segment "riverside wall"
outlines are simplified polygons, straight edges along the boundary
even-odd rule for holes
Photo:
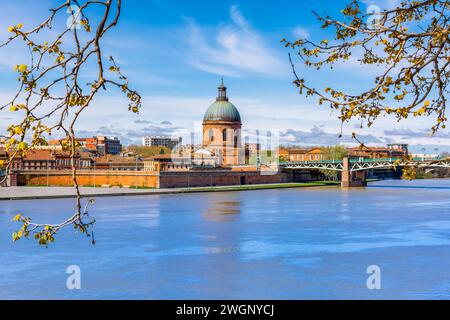
[[[264,174],[257,171],[248,172],[211,170],[205,171],[173,172],[150,172],[102,171],[98,170],[94,171],[81,171],[77,171],[77,180],[80,186],[89,187],[99,187],[103,186],[118,187],[161,188],[179,188],[221,186],[284,183],[292,182],[292,174],[288,173]],[[55,186],[60,187],[73,185],[71,171],[66,170],[64,171],[23,171],[17,172],[17,186]]]
[[[257,171],[253,172],[215,171],[205,171],[203,172],[161,172],[159,186],[162,188],[211,187],[218,186],[245,185],[283,183],[292,182],[291,175],[284,173],[280,173],[268,175],[262,174]]]
[[[122,187],[159,188],[159,174],[157,173],[114,171],[104,171],[100,170],[92,171],[85,171],[81,170],[77,172],[77,180],[80,186],[91,187],[111,186]],[[72,173],[70,170],[63,170],[59,171],[52,171],[48,172],[44,171],[20,171],[17,175],[17,186],[56,186],[60,187],[65,186],[73,186]]]

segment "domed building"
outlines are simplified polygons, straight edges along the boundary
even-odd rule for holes
[[[218,96],[216,100],[208,109],[205,114],[203,121],[203,146],[214,152],[219,164],[226,166],[242,164],[243,156],[243,152],[241,138],[241,133],[242,123],[240,114],[238,110],[229,100],[227,96],[227,89],[222,80],[221,84],[218,88]]]

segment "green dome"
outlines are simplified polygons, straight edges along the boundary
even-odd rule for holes
[[[238,110],[233,104],[228,101],[215,101],[209,108],[206,113],[204,117],[204,122],[209,121],[220,121],[233,122],[237,122],[241,123],[241,118]]]
[[[222,82],[218,89],[218,96],[216,100],[209,108],[206,113],[204,117],[204,122],[211,121],[217,121],[234,122],[241,123],[241,118],[238,110],[233,104],[229,102],[227,95],[227,89],[223,82],[222,78]]]

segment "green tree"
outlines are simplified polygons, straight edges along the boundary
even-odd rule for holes
[[[127,149],[137,154],[142,157],[150,157],[155,156],[161,154],[170,154],[173,152],[170,148],[158,146],[153,146],[147,147],[149,146],[144,146],[130,145]]]
[[[348,151],[346,147],[342,145],[335,145],[337,146],[329,147],[325,147],[321,148],[321,149],[323,153],[323,159],[326,160],[341,160],[348,155]]]
[[[325,147],[321,148],[321,149],[323,153],[323,159],[326,160],[341,160],[348,155],[348,151],[347,148],[341,145],[337,145],[333,147]],[[328,180],[335,181],[339,180],[339,174],[337,171],[327,170],[320,170],[320,171]]]

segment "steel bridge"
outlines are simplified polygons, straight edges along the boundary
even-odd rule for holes
[[[430,159],[416,158],[409,160],[398,158],[388,158],[372,159],[360,158],[358,159],[350,159],[349,170],[351,172],[366,171],[366,170],[404,167],[410,166],[420,168],[450,168],[450,158],[438,158]],[[291,162],[280,163],[279,166],[284,169],[312,169],[336,171],[344,172],[344,161],[334,160],[323,160],[321,161],[313,161]]]

